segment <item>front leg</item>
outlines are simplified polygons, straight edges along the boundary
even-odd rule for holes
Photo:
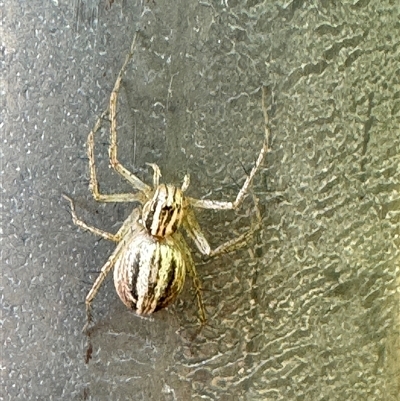
[[[123,75],[125,74],[128,63],[132,58],[136,46],[137,34],[136,32],[132,41],[130,50],[117,77],[115,84],[110,97],[110,101],[109,105],[111,125],[110,134],[110,142],[109,153],[110,163],[113,169],[117,172],[129,182],[131,183],[133,187],[141,191],[148,193],[151,191],[151,188],[128,170],[119,162],[117,155],[117,101]]]
[[[265,99],[266,91],[265,87],[262,87],[262,107],[264,118],[264,130],[265,132],[263,145],[260,151],[255,164],[252,169],[238,193],[235,200],[232,202],[217,201],[209,200],[204,200],[191,198],[187,198],[189,202],[193,207],[198,208],[220,210],[236,210],[242,203],[248,191],[254,177],[261,165],[266,154],[269,150],[269,140],[270,134],[268,126],[268,115],[265,103]]]
[[[101,127],[103,120],[107,118],[109,114],[109,110],[105,110],[101,115],[96,122],[94,127],[90,132],[87,139],[87,153],[89,162],[89,166],[90,178],[89,188],[95,200],[101,202],[131,202],[138,201],[142,203],[146,200],[138,194],[129,193],[111,194],[104,194],[100,193],[99,185],[97,177],[95,162],[94,149],[94,137],[97,132]],[[133,178],[133,182],[130,181],[135,188],[140,189],[147,188],[147,186],[138,179],[137,183]]]

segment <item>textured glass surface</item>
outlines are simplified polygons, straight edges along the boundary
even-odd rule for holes
[[[3,4],[2,65],[2,254],[2,352],[1,399],[8,400],[277,400],[369,400],[396,401],[400,386],[399,301],[400,153],[400,15],[398,1],[234,1],[160,0],[138,3],[131,1],[10,1]],[[86,138],[98,115],[106,108],[111,91],[136,29],[140,29],[137,50],[123,83],[119,110],[120,160],[142,179],[151,184],[151,171],[145,162],[158,163],[165,181],[179,184],[187,172],[191,175],[190,196],[221,200],[232,200],[250,170],[263,141],[260,85],[267,86],[272,146],[253,187],[263,213],[263,227],[244,250],[205,262],[195,253],[209,323],[196,337],[198,313],[189,280],[176,305],[147,319],[139,319],[120,302],[109,276],[94,302],[93,354],[89,364],[85,365],[86,337],[80,332],[85,322],[85,296],[114,246],[72,225],[68,203],[60,196],[65,191],[76,200],[79,215],[92,224],[115,233],[134,205],[96,204],[88,189]],[[249,200],[238,213],[201,211],[198,218],[213,247],[248,227],[254,208]],[[96,153],[102,192],[113,193],[129,190],[129,186],[107,167],[108,127],[106,123],[96,139]]]

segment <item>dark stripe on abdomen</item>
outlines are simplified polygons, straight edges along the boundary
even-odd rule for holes
[[[174,283],[176,276],[176,270],[178,266],[175,257],[172,257],[169,268],[168,273],[167,280],[167,284],[164,290],[164,294],[158,299],[157,304],[155,311],[159,310],[168,306],[174,299],[174,297],[171,298],[171,294],[174,294],[176,297],[178,294],[174,288]]]

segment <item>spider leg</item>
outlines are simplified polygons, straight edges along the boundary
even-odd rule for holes
[[[182,223],[185,230],[188,235],[194,242],[201,253],[206,256],[213,257],[224,253],[228,253],[238,249],[247,244],[249,240],[258,229],[260,228],[262,220],[260,211],[258,207],[258,200],[252,192],[252,194],[256,212],[256,223],[252,225],[248,231],[226,242],[215,249],[211,250],[210,246],[202,231],[193,211],[189,209],[185,214],[185,218]]]
[[[267,110],[265,104],[265,94],[266,90],[265,87],[262,87],[262,106],[264,117],[264,126],[265,131],[264,142],[257,159],[250,173],[247,177],[243,185],[237,194],[236,198],[233,202],[229,202],[197,199],[191,198],[187,198],[190,204],[194,207],[206,209],[223,210],[227,210],[231,209],[236,210],[242,203],[248,191],[254,177],[261,165],[266,154],[269,150],[269,138],[270,134],[268,126],[268,117]]]
[[[123,240],[119,242],[116,248],[107,261],[103,266],[97,278],[92,287],[88,293],[85,300],[87,321],[82,331],[88,333],[89,326],[92,321],[91,304],[98,292],[100,287],[108,274],[112,269],[121,251],[125,245],[125,241]]]
[[[135,33],[130,50],[117,77],[113,90],[110,97],[110,103],[109,107],[110,111],[111,129],[111,138],[109,152],[110,163],[112,167],[134,187],[141,191],[148,192],[152,189],[128,170],[118,161],[117,156],[117,100],[123,75],[125,74],[128,63],[132,59],[136,45],[137,33]]]
[[[250,229],[246,232],[240,235],[239,236],[228,241],[219,246],[215,249],[211,251],[208,256],[210,257],[214,257],[224,253],[228,253],[239,249],[244,246],[248,244],[249,241],[256,231],[260,228],[262,223],[262,219],[260,211],[258,205],[258,200],[252,192],[253,201],[255,205],[256,213],[256,222],[251,225]]]
[[[211,251],[210,246],[201,229],[193,210],[189,208],[187,209],[182,222],[182,225],[185,230],[187,234],[193,241],[197,247],[200,252],[204,255],[210,255]]]
[[[77,216],[75,208],[74,201],[70,198],[67,195],[63,194],[63,197],[70,202],[71,212],[72,217],[73,221],[74,224],[88,231],[105,239],[115,242],[119,242],[121,238],[118,234],[112,234],[87,224]]]
[[[133,233],[137,231],[138,227],[140,228],[143,227],[137,224],[140,218],[141,213],[141,209],[139,208],[134,208],[130,215],[126,218],[122,225],[116,234],[120,239],[124,238],[127,234],[133,235]]]
[[[202,289],[200,280],[198,276],[196,268],[194,264],[195,263],[189,263],[188,266],[188,272],[192,279],[193,286],[195,290],[198,307],[200,316],[201,325],[204,325],[206,322],[206,316],[205,309],[202,297],[202,292],[201,294]]]
[[[142,203],[143,199],[139,198],[138,194],[129,193],[111,194],[101,194],[100,191],[96,171],[94,151],[94,136],[101,127],[102,121],[106,118],[110,111],[106,110],[101,115],[96,122],[94,127],[88,136],[87,143],[87,153],[89,161],[90,181],[89,188],[95,200],[101,202],[129,202],[138,201]]]
[[[141,229],[140,225],[136,224],[140,216],[140,210],[136,208],[132,212],[115,235],[88,225],[78,218],[76,214],[73,200],[67,196],[63,195],[71,204],[71,211],[74,223],[83,228],[91,232],[104,238],[118,243],[116,248],[102,268],[95,282],[87,295],[85,300],[87,321],[82,331],[89,334],[89,326],[92,321],[91,304],[98,292],[100,287],[107,275],[111,270],[120,254],[122,252],[126,242],[126,236],[135,235],[136,232]]]
[[[130,216],[126,219],[116,234],[109,233],[103,230],[97,228],[86,223],[78,217],[76,211],[74,201],[69,197],[65,194],[61,195],[69,201],[71,209],[71,213],[74,224],[88,231],[105,239],[118,243],[123,237],[131,228],[134,223],[137,222],[140,216],[140,210],[136,208],[132,211]],[[140,199],[131,199],[131,201],[134,200],[138,201]]]

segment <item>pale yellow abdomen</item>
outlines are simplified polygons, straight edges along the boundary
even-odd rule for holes
[[[180,239],[180,235],[167,237],[161,240],[148,234],[144,230],[139,234],[132,236],[121,249],[115,263],[114,272],[114,282],[116,290],[121,300],[128,308],[133,309],[138,315],[150,314],[171,304],[181,292],[184,285],[187,263],[193,263],[190,253]]]

